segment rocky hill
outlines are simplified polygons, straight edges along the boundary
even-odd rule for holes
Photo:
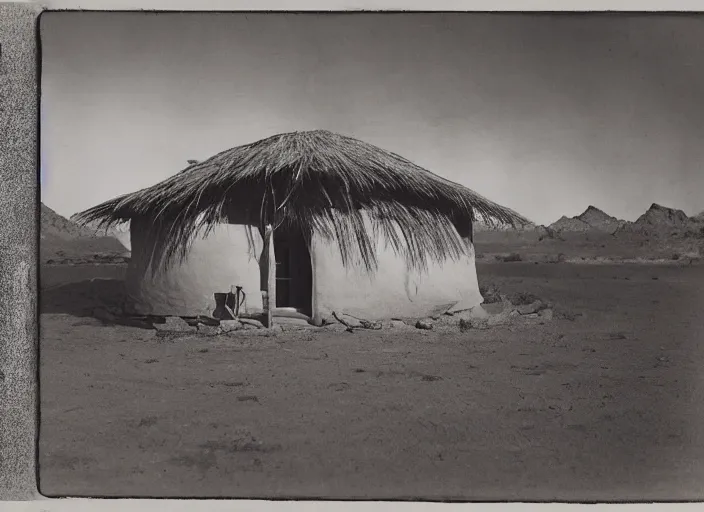
[[[476,232],[502,232],[525,231],[530,231],[536,228],[535,224],[530,224],[516,228],[509,225],[499,225],[495,226],[485,222],[481,220],[476,220],[473,224],[473,230]]]
[[[593,229],[604,232],[613,233],[626,222],[616,218],[607,214],[601,210],[591,205],[583,213],[575,218],[578,219],[586,223]]]
[[[564,216],[548,227],[556,233],[563,233],[567,232],[578,233],[594,232],[601,233],[613,233],[626,222],[609,215],[594,206],[590,205],[582,214],[571,218]]]
[[[53,210],[40,202],[40,227],[42,238],[46,235],[54,236],[63,239],[70,239],[87,236],[91,236],[90,230],[82,227],[60,215]]]
[[[573,261],[671,260],[688,261],[701,259],[704,254],[704,212],[689,219],[683,211],[654,204],[634,222],[624,221],[614,217],[593,206],[589,206],[582,214],[574,217],[563,216],[549,226],[536,226],[523,231],[475,229],[475,243],[478,260],[490,261],[510,255],[512,261]]]
[[[547,227],[555,232],[585,232],[591,230],[592,228],[589,224],[576,217],[569,218],[565,216],[563,216],[559,219]]]
[[[682,210],[666,207],[653,203],[647,211],[634,222],[627,222],[618,229],[616,233],[617,236],[637,235],[648,237],[668,237],[687,236],[688,233],[695,234],[698,230],[699,221],[695,218],[689,218]]]
[[[98,261],[107,261],[124,262],[130,251],[115,236],[106,236],[89,228],[83,227],[60,215],[42,203],[40,203],[40,237],[39,250],[41,263],[84,263]]]

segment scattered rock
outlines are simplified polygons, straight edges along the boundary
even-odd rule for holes
[[[521,315],[525,317],[525,318],[534,319],[539,317],[538,313],[531,313],[526,315]]]
[[[459,319],[470,320],[479,320],[486,319],[490,316],[488,312],[480,305],[473,307],[473,308],[457,312],[455,318]]]
[[[360,320],[360,323],[363,328],[368,329],[374,330],[378,330],[382,329],[382,323],[380,322],[376,322],[365,320]]]
[[[408,324],[403,321],[399,320],[392,320],[388,323],[389,328],[396,329],[405,329],[410,327]]]
[[[438,306],[432,309],[428,315],[428,316],[434,320],[436,320],[442,316],[446,314],[451,314],[451,309],[458,304],[455,302]]]
[[[306,320],[302,318],[286,317],[282,316],[280,317],[278,316],[273,319],[276,325],[294,326],[305,327],[311,327],[311,324]]]
[[[166,317],[164,324],[155,323],[154,328],[158,331],[172,333],[179,333],[196,332],[196,327],[189,326],[187,322],[183,319],[179,317]]]
[[[462,300],[458,302],[447,311],[447,313],[457,314],[458,313],[463,313],[472,309],[476,306],[476,299],[470,300]]]
[[[339,318],[350,327],[353,328],[358,328],[362,327],[362,324],[359,319],[344,313],[338,313]]]
[[[199,315],[196,320],[199,323],[210,326],[219,326],[220,324],[220,320],[218,319],[208,317],[203,315]]]
[[[426,330],[430,330],[433,328],[433,324],[431,321],[427,320],[418,320],[416,323],[415,327],[418,329]]]
[[[514,309],[509,312],[509,317],[515,317],[520,316],[520,313],[515,309]]]
[[[263,323],[258,320],[254,319],[246,318],[240,318],[240,323],[244,326],[242,327],[246,329],[249,328],[259,328],[257,329],[264,328],[264,327]]]
[[[543,304],[541,300],[537,300],[531,304],[520,306],[516,308],[520,315],[528,315],[536,313],[542,308]]]
[[[548,321],[552,321],[554,316],[553,311],[552,309],[545,309],[541,311],[540,310],[539,316],[544,320]]]
[[[211,336],[215,336],[221,332],[220,328],[215,326],[199,323],[197,326],[197,330],[199,334],[204,335]]]
[[[224,332],[229,332],[243,329],[243,324],[237,320],[224,320],[220,322],[220,329]]]

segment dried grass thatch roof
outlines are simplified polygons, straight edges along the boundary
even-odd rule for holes
[[[151,187],[113,199],[73,216],[79,222],[100,222],[107,226],[138,218],[150,222],[150,236],[157,240],[158,254],[152,254],[163,265],[185,258],[195,234],[227,219],[231,211],[244,212],[249,222],[263,230],[265,225],[294,227],[301,230],[309,240],[313,232],[338,242],[345,266],[358,256],[369,270],[376,268],[376,232],[383,231],[395,250],[404,254],[410,266],[425,266],[428,259],[439,260],[459,257],[467,247],[458,237],[454,226],[469,226],[476,219],[495,224],[523,225],[529,222],[514,211],[496,204],[465,187],[442,178],[397,155],[358,140],[326,131],[309,131],[282,134],[224,151],[206,160],[192,164],[181,172]],[[361,211],[369,212],[375,233],[368,233]]]

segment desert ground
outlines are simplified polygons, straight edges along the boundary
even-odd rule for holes
[[[479,261],[479,282],[508,294],[529,293],[554,304],[555,318],[462,331],[454,327],[420,330],[412,327],[377,331],[318,328],[271,333],[240,331],[227,336],[162,338],[152,329],[111,325],[84,314],[75,305],[76,282],[93,277],[120,279],[125,268],[118,265],[47,265],[42,268],[40,371],[41,386],[40,489],[47,496],[117,496],[517,500],[643,500],[700,499],[704,496],[704,319],[704,266],[680,264],[588,264]]]

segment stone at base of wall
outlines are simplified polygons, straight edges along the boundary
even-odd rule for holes
[[[481,320],[489,318],[489,314],[480,304],[469,309],[456,312],[452,317],[458,320],[460,319],[469,320]]]

